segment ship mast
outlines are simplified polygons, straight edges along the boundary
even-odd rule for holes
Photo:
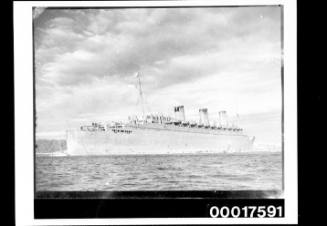
[[[145,113],[144,100],[142,88],[141,83],[140,77],[140,73],[138,71],[135,76],[137,77],[138,81],[139,96],[142,109],[142,114],[144,120],[145,118]]]

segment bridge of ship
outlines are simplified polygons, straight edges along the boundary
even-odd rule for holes
[[[130,134],[133,132],[133,129],[143,129],[164,130],[179,131],[201,133],[211,133],[215,134],[224,132],[241,134],[243,130],[240,128],[225,127],[219,126],[198,124],[194,122],[176,120],[169,116],[157,115],[152,114],[146,116],[145,120],[139,119],[136,117],[129,117],[129,121],[127,123],[117,122],[113,122],[108,124],[98,123],[93,122],[90,126],[81,126],[81,131],[88,131],[92,132],[97,131],[111,131],[115,133],[119,133]]]
[[[226,111],[219,111],[219,125],[214,124],[210,124],[208,114],[208,108],[203,108],[199,109],[199,124],[194,121],[189,121],[185,120],[185,114],[183,105],[179,106],[175,106],[174,109],[175,117],[168,116],[161,114],[147,114],[140,118],[136,116],[128,116],[128,123],[116,122],[112,122],[105,125],[101,123],[97,123],[93,122],[91,126],[81,126],[81,131],[112,131],[116,133],[125,133],[129,134],[133,131],[127,128],[160,129],[168,130],[166,129],[177,131],[183,131],[212,133],[208,131],[222,132],[221,131],[236,133],[242,133],[243,129],[238,127],[233,124],[232,126],[228,126],[227,114]]]

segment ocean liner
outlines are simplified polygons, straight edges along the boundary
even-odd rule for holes
[[[192,154],[209,153],[242,152],[251,151],[253,146],[254,138],[246,135],[242,128],[238,127],[235,123],[228,123],[227,111],[219,111],[217,117],[218,123],[210,123],[208,115],[208,108],[199,108],[199,122],[186,120],[183,105],[174,107],[174,117],[161,114],[147,114],[144,109],[143,95],[139,73],[137,73],[139,94],[141,102],[143,115],[139,117],[135,116],[130,116],[126,122],[115,122],[105,123],[93,122],[89,125],[82,125],[78,128],[66,130],[67,140],[67,149],[66,154],[71,155],[126,155],[149,154]]]

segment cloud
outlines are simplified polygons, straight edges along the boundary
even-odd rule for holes
[[[239,10],[244,14],[242,18],[236,17],[231,9],[219,9],[215,10],[197,9],[131,9],[117,10],[103,10],[85,11],[81,14],[72,9],[71,17],[57,17],[49,20],[43,28],[36,28],[40,33],[44,32],[40,51],[37,55],[42,59],[42,49],[56,46],[58,50],[53,61],[54,69],[59,76],[71,77],[71,79],[58,79],[57,82],[65,84],[69,81],[82,81],[78,77],[96,76],[100,77],[118,74],[122,76],[127,76],[135,71],[152,67],[158,61],[191,55],[201,54],[205,51],[220,51],[224,48],[225,40],[233,39],[237,33],[237,41],[239,44],[239,33],[242,33],[242,42],[251,42],[245,38],[250,35],[253,40],[251,44],[260,43],[253,33],[256,28],[256,33],[260,33],[264,25],[270,27],[270,21],[259,23],[250,23],[246,26],[242,23],[247,17],[259,22],[260,18],[253,18],[253,10],[244,9]],[[73,55],[80,51],[93,52],[94,57],[83,61]],[[87,23],[83,24],[79,23],[82,18]]]
[[[45,8],[43,7],[37,7],[33,8],[33,19],[36,19],[37,18],[44,12]]]
[[[147,95],[147,100],[153,109],[163,111],[178,103],[189,105],[192,112],[201,105],[218,108],[217,106],[231,109],[230,104],[238,98],[240,111],[245,113],[262,112],[280,109],[280,60],[281,55],[280,30],[280,7],[253,7],[223,8],[161,8],[127,9],[46,9],[34,19],[34,28],[36,79],[36,100],[41,130],[66,128],[62,121],[96,116],[102,118],[106,115],[118,115],[125,116],[126,112],[132,111],[137,100],[134,86],[135,82],[132,76],[137,70],[141,72],[144,91]]]

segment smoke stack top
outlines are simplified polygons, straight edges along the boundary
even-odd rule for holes
[[[175,116],[176,120],[181,121],[183,121],[181,122],[185,121],[185,117],[184,106],[182,105],[180,106],[175,106],[174,108]]]
[[[206,108],[201,108],[203,109],[199,109],[200,121],[199,123],[202,125],[207,126],[211,125],[209,123],[208,113],[208,109]]]

